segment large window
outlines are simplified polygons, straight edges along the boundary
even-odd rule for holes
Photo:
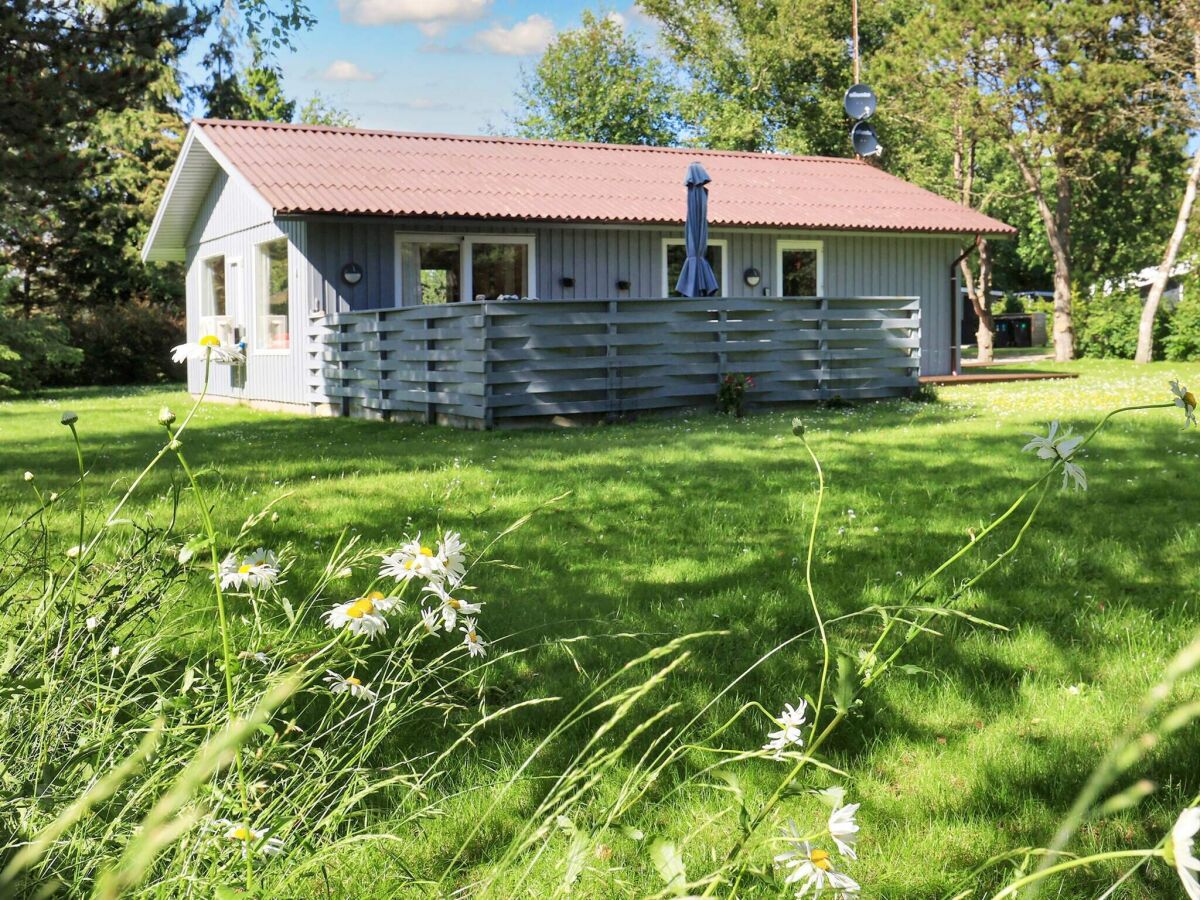
[[[818,297],[824,295],[823,266],[823,243],[819,241],[787,240],[777,242],[777,267],[776,278],[778,294],[784,297]]]
[[[258,245],[258,257],[256,269],[257,282],[255,292],[256,326],[255,345],[258,350],[288,350],[290,345],[288,243],[285,237]]]
[[[203,260],[200,272],[201,285],[200,300],[200,337],[211,335],[218,337],[223,344],[231,342],[233,328],[227,287],[226,260],[224,256],[215,256]]]
[[[663,241],[663,262],[664,280],[662,288],[662,296],[679,297],[676,287],[686,259],[686,242],[682,239],[670,238]],[[727,295],[726,266],[727,242],[724,238],[708,241],[705,256],[713,270],[718,286],[718,295]]]
[[[503,297],[529,298],[533,293],[534,275],[534,238],[525,236],[493,235],[397,235],[397,305],[415,305],[459,302],[463,300],[493,300]]]

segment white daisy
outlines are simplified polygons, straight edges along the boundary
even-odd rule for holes
[[[435,634],[438,628],[441,624],[441,616],[438,610],[422,607],[421,612],[421,623],[429,634]]]
[[[452,586],[460,585],[466,574],[466,544],[462,541],[460,533],[447,531],[438,545],[437,555],[442,565],[446,578]]]
[[[464,644],[467,648],[468,652],[471,657],[480,656],[485,656],[487,651],[487,643],[480,638],[477,631],[475,618],[467,616],[464,621],[464,626],[461,630],[464,634]]]
[[[276,855],[282,852],[284,848],[284,843],[281,838],[267,836],[268,832],[264,830],[257,830],[246,825],[222,818],[215,821],[216,825],[225,829],[223,837],[229,840],[234,840],[241,843],[241,851],[243,859],[251,852],[261,855]]]
[[[448,632],[454,630],[459,615],[470,616],[478,614],[481,610],[483,603],[471,603],[453,595],[445,589],[443,585],[435,582],[426,586],[425,590],[436,598],[443,621],[444,630]]]
[[[240,558],[231,553],[222,562],[220,568],[220,581],[222,589],[263,588],[273,585],[279,578],[279,560],[274,552],[263,548],[259,548],[252,553]]]
[[[240,349],[232,345],[222,345],[221,341],[215,335],[205,335],[196,342],[184,343],[173,348],[172,357],[174,362],[179,363],[189,360],[196,360],[203,361],[209,358],[210,354],[213,361],[221,363],[239,363],[244,362],[244,357]]]
[[[417,577],[436,582],[441,581],[446,574],[442,559],[427,546],[422,544],[419,533],[416,538],[403,544],[399,550],[392,554],[386,554],[382,557],[381,576],[392,577],[401,582],[405,582]]]
[[[803,746],[803,739],[800,727],[805,723],[807,703],[801,699],[795,708],[790,704],[786,704],[777,721],[781,726],[780,730],[768,733],[768,741],[761,749],[773,751],[776,757],[780,756],[784,748],[790,745]]]
[[[1023,447],[1023,451],[1035,450],[1038,457],[1045,460],[1061,460],[1064,466],[1063,489],[1073,480],[1078,489],[1087,490],[1086,476],[1079,465],[1070,461],[1070,457],[1083,440],[1083,436],[1072,436],[1069,429],[1060,435],[1058,434],[1059,422],[1055,420],[1051,422],[1048,434],[1044,437],[1034,435],[1030,441]]]
[[[789,871],[785,878],[785,884],[800,884],[795,894],[796,898],[803,898],[811,891],[815,899],[827,888],[832,890],[835,900],[842,900],[856,896],[861,889],[859,884],[847,875],[835,869],[831,855],[823,849],[814,847],[806,840],[802,840],[794,823],[790,821],[788,827],[783,830],[789,849],[775,856],[775,863]]]
[[[1197,419],[1195,413],[1197,405],[1197,400],[1194,394],[1176,380],[1171,380],[1170,385],[1172,392],[1175,396],[1174,405],[1183,409],[1185,413],[1185,425],[1197,426]]]
[[[349,692],[352,697],[363,699],[373,702],[377,699],[377,694],[366,686],[360,679],[353,675],[345,677],[327,669],[327,675],[323,680],[330,685],[331,694],[337,694]]]
[[[387,621],[383,613],[391,611],[398,601],[394,598],[388,598],[376,591],[366,596],[335,606],[323,615],[328,626],[332,628],[348,628],[353,635],[365,635],[371,639],[387,630]]]
[[[858,835],[859,827],[855,820],[855,816],[860,804],[855,803],[836,808],[831,814],[829,820],[829,832],[841,854],[852,859],[857,859],[855,845]]]
[[[1196,873],[1200,873],[1200,861],[1194,854],[1195,837],[1200,828],[1200,806],[1183,810],[1171,831],[1170,839],[1166,848],[1166,858],[1169,863],[1174,865],[1186,893],[1190,900],[1200,900],[1200,883]]]

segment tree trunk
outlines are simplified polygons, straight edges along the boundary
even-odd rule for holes
[[[1152,357],[1154,321],[1180,247],[1185,236],[1197,193],[1197,186],[1200,179],[1200,145],[1194,155],[1183,199],[1178,212],[1175,226],[1153,281],[1141,314],[1135,360],[1139,363],[1149,363]],[[1193,56],[1196,77],[1200,78],[1200,31],[1193,33]]]
[[[991,363],[994,359],[994,319],[991,307],[990,286],[992,267],[992,260],[987,239],[977,237],[976,244],[979,260],[979,275],[977,281],[966,259],[960,261],[964,285],[975,313],[979,320],[976,336],[977,340],[977,360],[982,363]]]

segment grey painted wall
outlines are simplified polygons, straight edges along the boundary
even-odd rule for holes
[[[395,305],[395,233],[400,232],[488,233],[527,234],[536,237],[536,295],[542,299],[604,299],[614,297],[662,297],[664,237],[681,237],[681,230],[650,228],[580,227],[541,223],[495,224],[472,222],[308,218],[309,263],[307,304],[315,312],[341,312],[390,307]],[[922,300],[922,375],[949,372],[950,314],[949,266],[965,245],[966,237],[804,233],[760,230],[712,230],[709,239],[728,241],[727,280],[730,297],[775,292],[777,240],[818,240],[823,242],[824,292],[826,296],[919,296]],[[341,268],[352,260],[365,269],[364,279],[352,288],[341,281]],[[759,269],[764,281],[753,292],[742,282],[742,272],[751,267]],[[574,288],[560,287],[562,276],[574,277]],[[617,291],[618,279],[632,283],[628,292]]]

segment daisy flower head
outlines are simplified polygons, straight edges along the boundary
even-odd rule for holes
[[[458,532],[447,531],[439,542],[437,556],[440,561],[446,578],[452,586],[460,584],[466,575],[466,546]]]
[[[416,578],[422,578],[432,582],[440,582],[445,576],[445,568],[441,558],[428,546],[421,543],[419,533],[416,538],[403,544],[394,554],[385,554],[382,559],[381,576],[392,577],[399,582],[406,582]]]
[[[790,745],[803,746],[803,739],[800,727],[805,723],[807,704],[803,699],[794,707],[787,703],[775,722],[781,726],[779,730],[768,733],[768,742],[763,745],[762,750],[772,750],[774,754],[778,759],[783,750]]]
[[[1063,461],[1063,488],[1065,489],[1073,480],[1077,489],[1087,490],[1087,480],[1082,468],[1071,460],[1072,455],[1084,439],[1081,435],[1072,435],[1069,429],[1059,434],[1059,420],[1052,420],[1047,436],[1031,435],[1031,440],[1022,448],[1023,452],[1033,450],[1041,460]]]
[[[464,618],[464,625],[461,630],[464,635],[464,642],[470,657],[482,656],[486,656],[487,648],[487,643],[480,638],[477,632],[476,620],[469,616]]]
[[[856,803],[835,808],[831,814],[828,822],[829,832],[836,845],[839,852],[850,859],[857,859],[855,848],[859,829],[855,816],[860,804]]]
[[[789,871],[785,878],[785,884],[799,884],[795,896],[800,899],[810,894],[816,899],[827,888],[831,890],[835,900],[856,897],[861,889],[857,882],[835,868],[831,854],[801,838],[794,822],[790,822],[783,831],[789,849],[775,856],[775,863]]]
[[[394,598],[385,598],[379,591],[336,606],[326,612],[323,617],[330,628],[346,628],[354,635],[366,635],[370,640],[387,630],[387,621],[384,614],[392,609],[395,602]]]
[[[259,855],[278,855],[284,850],[284,842],[279,837],[268,837],[267,830],[258,830],[241,823],[235,823],[228,819],[219,819],[214,822],[219,828],[224,829],[223,836],[226,840],[238,841],[241,845],[241,852],[243,860],[252,852]]]
[[[441,624],[441,618],[439,610],[421,607],[421,624],[430,635],[435,634]]]
[[[377,698],[377,694],[373,691],[354,675],[344,677],[328,669],[327,674],[323,680],[330,685],[330,693],[335,694],[348,693],[354,698],[367,700],[373,703]]]
[[[1200,880],[1196,877],[1200,870],[1200,860],[1195,855],[1194,846],[1197,833],[1200,829],[1200,806],[1183,810],[1172,828],[1169,840],[1166,845],[1165,859],[1174,866],[1189,900],[1200,900]]]
[[[250,554],[240,558],[231,553],[222,561],[220,569],[220,581],[222,589],[265,588],[275,584],[280,574],[278,557],[274,552],[263,548],[258,548]]]
[[[436,599],[443,621],[444,630],[448,632],[455,629],[459,615],[468,616],[477,615],[481,610],[483,603],[471,603],[451,594],[442,584],[432,583],[424,588]]]
[[[219,338],[213,335],[204,335],[196,342],[190,342],[178,345],[173,348],[172,357],[174,362],[179,363],[191,360],[205,361],[211,357],[212,361],[223,363],[240,363],[244,361],[244,357],[240,349],[235,345],[228,345],[222,344]]]
[[[1170,384],[1171,390],[1174,395],[1175,406],[1183,409],[1185,413],[1185,427],[1189,425],[1193,427],[1197,425],[1197,419],[1195,413],[1197,406],[1197,400],[1194,394],[1176,380],[1172,380]]]

